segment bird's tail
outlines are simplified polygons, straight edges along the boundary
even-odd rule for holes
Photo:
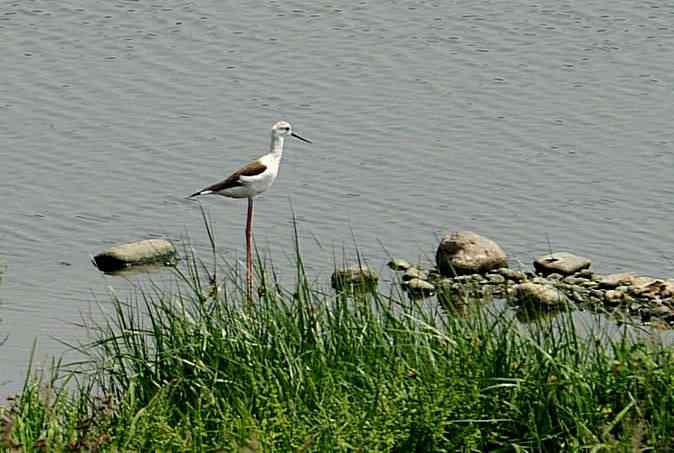
[[[207,190],[201,190],[190,195],[186,198],[193,198],[197,196],[210,194],[213,193],[211,190]]]

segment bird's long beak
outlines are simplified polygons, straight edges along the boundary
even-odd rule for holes
[[[291,135],[296,138],[307,143],[312,143],[311,141],[307,139],[302,137],[294,132],[291,132]]]

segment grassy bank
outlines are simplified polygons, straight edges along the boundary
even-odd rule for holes
[[[381,295],[373,287],[338,295],[309,283],[298,252],[296,284],[287,289],[277,281],[270,266],[259,274],[260,296],[255,305],[245,305],[237,273],[225,265],[216,271],[191,256],[177,268],[174,288],[146,287],[131,300],[113,300],[105,321],[92,327],[96,340],[81,349],[89,360],[69,368],[54,364],[53,373],[39,380],[28,378],[22,394],[0,411],[0,449],[20,451],[284,451],[391,451],[395,452],[474,451],[668,451],[674,448],[674,369],[672,348],[645,340],[606,341],[600,332],[580,340],[568,315],[524,325],[505,314],[491,313],[489,305],[455,303],[441,308],[431,301],[414,302],[399,294]]]

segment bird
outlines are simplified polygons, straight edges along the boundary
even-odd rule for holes
[[[283,153],[284,141],[287,137],[292,137],[307,143],[312,143],[311,141],[294,132],[290,124],[286,121],[279,121],[273,124],[271,131],[271,137],[270,152],[248,163],[235,171],[229,176],[220,182],[211,185],[190,195],[188,198],[214,194],[230,198],[239,199],[248,198],[248,204],[245,233],[247,256],[246,293],[248,302],[252,302],[252,237],[253,201],[254,197],[268,190],[272,185],[278,175],[279,168]]]

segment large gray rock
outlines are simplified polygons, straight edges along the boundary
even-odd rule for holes
[[[555,273],[563,275],[571,275],[581,270],[589,268],[591,265],[591,260],[587,258],[579,256],[566,252],[556,252],[536,258],[533,264],[536,271],[544,275]]]
[[[528,282],[516,285],[512,291],[512,295],[515,302],[519,305],[527,306],[533,308],[539,307],[546,308],[561,306],[566,305],[568,302],[566,295],[556,288],[551,286]]]
[[[174,262],[176,255],[176,248],[170,241],[162,239],[148,239],[114,246],[100,253],[93,258],[96,265],[101,271],[110,272],[123,269],[130,266],[148,264],[166,264]]]
[[[457,231],[449,234],[443,238],[438,247],[436,254],[437,267],[444,276],[452,276],[466,274],[486,273],[490,270],[507,267],[507,258],[505,253],[495,242],[476,233],[469,231]]]

